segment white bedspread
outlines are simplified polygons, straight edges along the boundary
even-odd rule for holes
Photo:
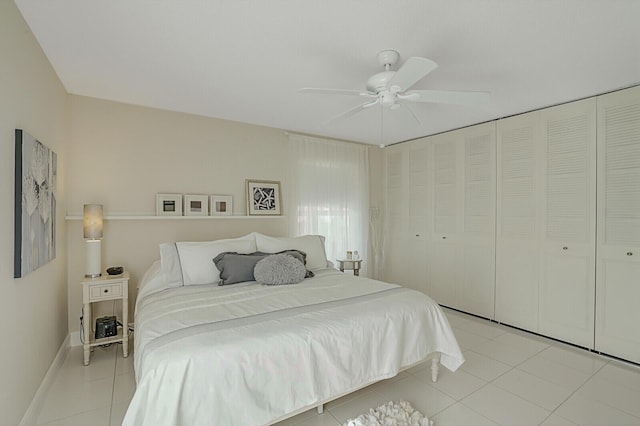
[[[446,318],[437,304],[421,293],[390,284],[331,271],[324,271],[298,285],[270,287],[250,282],[222,287],[206,285],[175,288],[148,295],[137,302],[135,346],[134,354],[137,388],[122,425],[256,425],[269,424],[304,408],[310,408],[373,382],[396,375],[403,368],[423,360],[434,352],[441,352],[441,364],[455,372],[464,359]]]

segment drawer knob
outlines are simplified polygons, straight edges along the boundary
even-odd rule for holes
[[[109,290],[108,289],[104,289],[103,291],[104,293],[108,293]]]
[[[442,239],[446,239],[446,236],[442,236]]]
[[[565,246],[561,249],[566,250],[568,250],[568,248],[569,247]]]
[[[418,237],[421,235],[417,234],[414,236]]]
[[[626,252],[627,256],[631,256],[634,254],[631,252],[627,252],[627,254]]]

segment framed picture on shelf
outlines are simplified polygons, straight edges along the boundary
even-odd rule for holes
[[[156,195],[156,216],[182,216],[182,194],[160,194],[160,193]]]
[[[247,214],[251,216],[262,215],[282,215],[281,205],[280,181],[248,180],[246,182],[247,204]]]
[[[198,195],[186,194],[184,197],[184,216],[208,216],[208,211],[209,201],[207,195]]]
[[[210,200],[210,215],[214,216],[233,215],[233,197],[230,195],[211,195]]]

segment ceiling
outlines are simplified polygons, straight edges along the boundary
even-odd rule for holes
[[[272,127],[297,132],[379,145],[387,145],[559,103],[570,101],[640,83],[640,1],[632,0],[184,0],[14,0],[68,92],[74,94]],[[357,97],[298,93],[302,87],[337,88],[364,90],[367,78],[383,70],[375,57],[379,51],[392,48],[400,53],[400,65],[411,56],[427,57],[440,66],[416,84],[413,89],[491,91],[491,102],[479,107],[425,103],[411,105],[419,125],[403,107],[397,110],[371,107],[345,120],[326,121],[363,101]]]

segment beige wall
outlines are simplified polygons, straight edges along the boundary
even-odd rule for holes
[[[288,138],[283,131],[274,129],[160,110],[71,95],[72,114],[71,137],[67,173],[67,209],[70,214],[80,214],[83,204],[96,202],[104,205],[105,215],[140,214],[155,215],[156,193],[225,194],[233,195],[234,215],[245,215],[245,178],[281,180],[285,215],[287,211]],[[131,272],[130,307],[134,305],[135,287],[150,264],[159,257],[158,244],[165,241],[204,240],[239,236],[254,231],[275,235],[286,235],[288,217],[260,219],[164,220],[106,220],[102,250],[103,266],[123,265]],[[68,254],[69,311],[68,318],[70,331],[78,331],[81,305],[81,289],[79,283],[84,273],[85,249],[80,220],[67,220]],[[98,315],[112,312],[114,302],[105,302],[95,310]]]
[[[285,216],[280,218],[192,220],[106,220],[103,242],[103,266],[125,265],[132,274],[131,306],[135,296],[135,286],[148,266],[158,257],[158,244],[165,241],[214,239],[237,236],[253,231],[276,235],[287,235],[288,163],[287,136],[280,130],[128,105],[67,94],[13,3],[0,0],[0,86],[0,191],[5,202],[0,204],[0,281],[0,317],[6,326],[0,358],[0,425],[18,424],[68,332],[77,331],[81,304],[80,281],[84,273],[85,253],[80,220],[65,220],[66,215],[80,215],[84,203],[103,203],[106,215],[155,214],[155,195],[159,192],[234,195],[234,215],[245,213],[244,186],[246,178],[278,180],[282,183]],[[13,279],[13,201],[13,186],[14,128],[23,128],[58,153],[57,257],[54,261],[20,279]],[[370,149],[371,167],[371,205],[381,204],[382,173],[376,173],[382,162],[382,149]],[[110,304],[101,310],[111,310]]]
[[[72,114],[71,135],[67,172],[68,189],[67,208],[69,215],[80,215],[84,203],[100,203],[104,205],[105,215],[155,215],[155,193],[233,194],[234,215],[244,215],[246,210],[245,193],[245,179],[250,178],[282,181],[285,217],[256,219],[166,220],[106,220],[102,245],[102,267],[123,265],[130,271],[132,278],[129,295],[131,310],[134,305],[137,284],[150,264],[159,257],[158,244],[165,241],[206,240],[239,236],[254,231],[275,235],[286,235],[288,231],[288,138],[284,131],[275,129],[71,95]],[[70,332],[78,331],[81,305],[81,289],[79,283],[84,273],[85,261],[85,248],[80,220],[67,220],[69,306],[68,319]],[[371,204],[382,204],[382,150],[371,146]],[[96,315],[109,314],[114,310],[114,302],[105,302],[96,308]],[[121,309],[115,304],[116,314]]]
[[[64,218],[67,191],[65,185],[64,173],[67,162],[67,142],[69,138],[69,107],[68,96],[39,46],[12,1],[0,1],[0,106],[0,227],[0,322],[3,326],[2,349],[0,355],[0,425],[18,425],[67,334],[66,224]],[[57,254],[53,261],[19,279],[13,279],[14,177],[14,128],[22,128],[54,150],[58,156]]]

